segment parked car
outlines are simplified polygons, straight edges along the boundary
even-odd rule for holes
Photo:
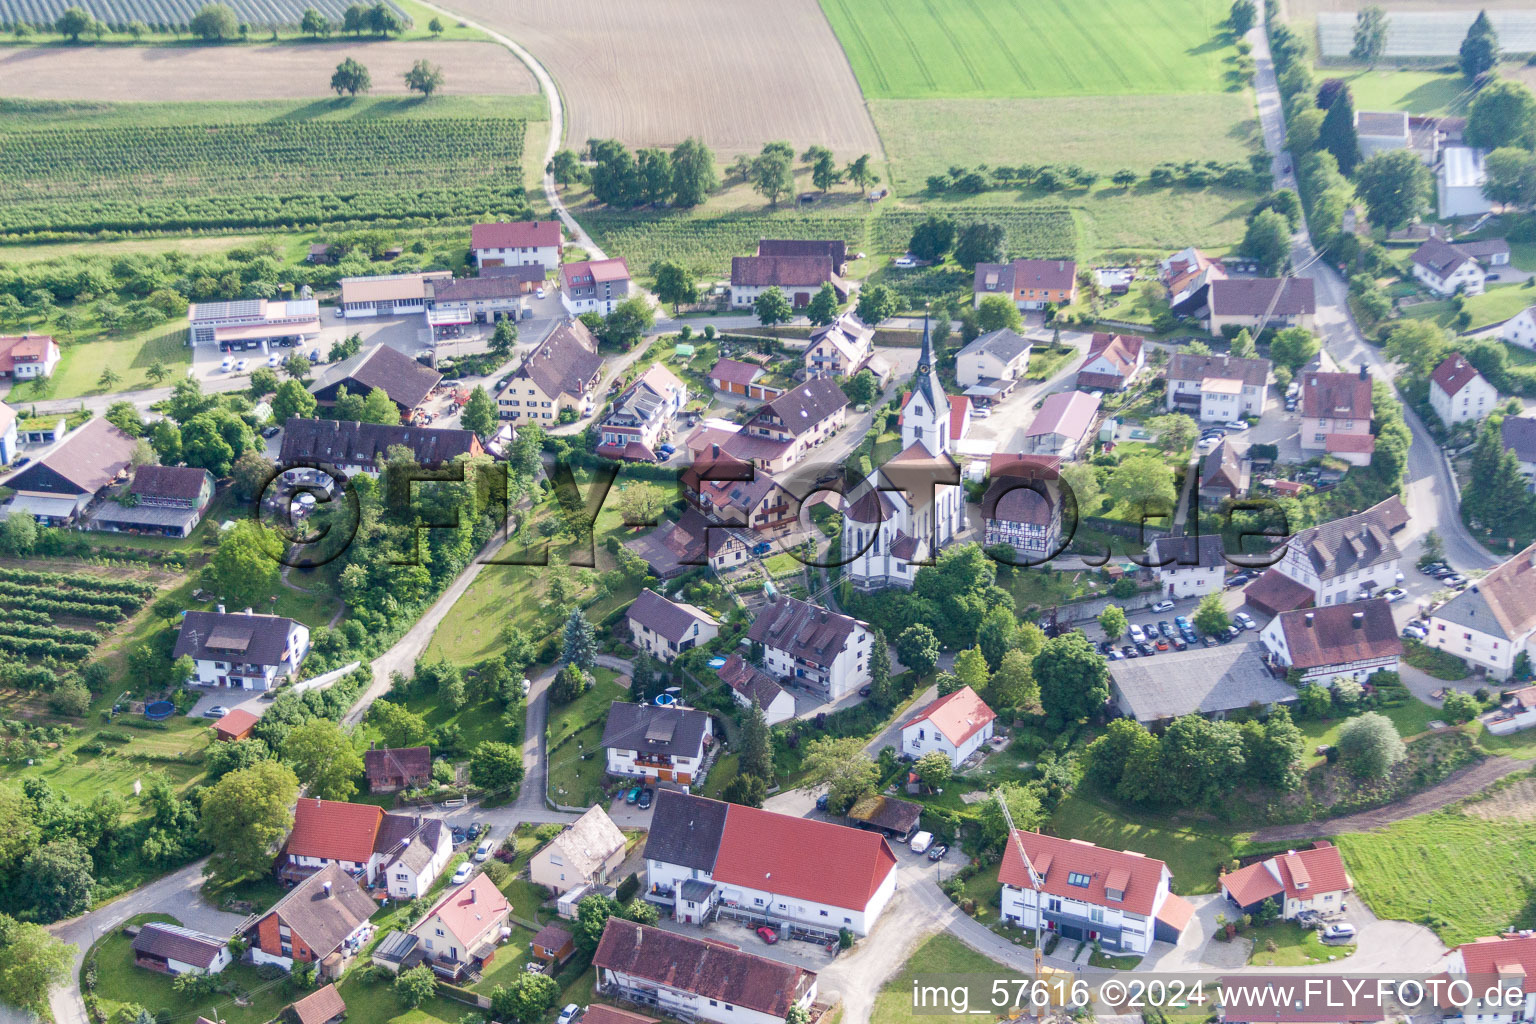
[[[648,787],[643,789],[637,803],[637,807],[642,810],[648,809],[651,806],[653,798],[653,791]]]
[[[1160,613],[1170,611],[1175,607],[1175,603],[1171,600],[1166,599],[1153,604],[1150,610],[1154,613]]]
[[[1252,629],[1256,628],[1255,620],[1246,612],[1239,611],[1234,614],[1233,620],[1244,629]]]
[[[939,844],[931,848],[928,854],[928,860],[936,862],[944,859],[948,851],[948,846],[945,844]]]
[[[896,258],[892,262],[892,266],[903,268],[909,268],[917,266],[914,258],[905,254]]]
[[[308,359],[313,364],[318,364],[323,361],[320,352],[317,348],[308,352]]]
[[[869,697],[872,693],[872,686],[864,686],[859,688],[858,693],[860,697]]]
[[[1326,926],[1323,930],[1321,936],[1322,941],[1326,943],[1346,943],[1352,941],[1356,935],[1356,930],[1354,926],[1346,922],[1337,922]]]
[[[827,810],[829,802],[828,794],[822,794],[817,798],[815,806],[817,810],[825,812]]]
[[[635,786],[626,793],[625,800],[626,804],[633,805],[638,802],[641,792],[641,787]]]
[[[1146,635],[1142,627],[1138,624],[1133,623],[1129,625],[1129,636],[1133,643],[1139,643],[1146,639]]]
[[[557,1019],[557,1024],[572,1024],[581,1012],[580,1007],[576,1004],[572,1003],[565,1006],[560,1013]]]
[[[767,926],[761,926],[756,929],[757,935],[768,945],[776,944],[779,940],[779,935],[775,930]]]
[[[248,360],[241,358],[234,365],[234,372],[239,373],[247,372],[248,364]]]
[[[1401,633],[1402,637],[1411,639],[1424,640],[1427,636],[1427,630],[1420,626],[1409,624],[1404,627]]]
[[[1169,641],[1175,650],[1180,651],[1186,650],[1190,644],[1181,636],[1175,636]]]
[[[1165,620],[1160,620],[1157,625],[1158,632],[1162,637],[1171,639],[1175,634],[1175,630],[1169,622]]]
[[[1099,652],[1107,656],[1112,653],[1115,649],[1113,642],[1109,640],[1103,640],[1098,646]]]
[[[1144,640],[1136,644],[1136,648],[1142,656],[1153,656],[1156,650],[1150,642]]]
[[[1183,615],[1175,617],[1174,621],[1175,625],[1181,632],[1192,629],[1192,623],[1188,617]]]
[[[221,705],[216,705],[207,709],[202,713],[204,718],[216,719],[220,719],[229,714],[229,709]]]
[[[546,291],[542,286],[536,290],[536,298],[542,299],[546,297]]]
[[[276,368],[282,365],[282,356],[275,354],[271,354],[268,358],[267,363],[268,367]]]
[[[1212,436],[1207,436],[1199,439],[1196,446],[1201,452],[1208,452],[1216,447],[1220,442],[1219,438]]]
[[[1253,579],[1253,576],[1247,573],[1237,573],[1227,579],[1224,584],[1225,588],[1230,589],[1241,586]]]
[[[933,839],[932,833],[925,831],[920,831],[912,837],[909,845],[913,852],[919,854],[923,853],[931,846]]]
[[[1118,650],[1112,648],[1104,654],[1107,660],[1124,660],[1126,656]]]
[[[473,857],[474,862],[482,862],[489,858],[494,848],[493,842],[489,839],[484,839],[476,848]]]
[[[281,428],[277,426],[268,426],[261,431],[261,436],[266,439],[271,439],[281,432]]]
[[[1467,577],[1457,573],[1453,573],[1440,579],[1446,585],[1455,587],[1463,585],[1467,582]]]
[[[233,360],[226,357],[221,361],[220,368],[222,372],[229,372],[232,368],[233,364]]]
[[[461,885],[469,879],[474,871],[473,863],[469,861],[465,861],[458,867],[453,876],[451,882],[452,885]]]
[[[1200,639],[1204,646],[1208,648],[1216,646],[1219,642],[1216,637],[1210,634],[1206,634]]]
[[[1157,651],[1166,651],[1170,649],[1170,644],[1168,640],[1164,638],[1158,638],[1155,643],[1154,646]]]
[[[1138,655],[1136,649],[1130,645],[1124,645],[1119,649],[1123,659],[1135,659]]]
[[[1243,631],[1242,627],[1236,624],[1230,624],[1227,629],[1226,635],[1229,640],[1239,638]]]
[[[1234,432],[1248,429],[1249,425],[1246,421],[1240,420],[1232,420],[1221,424],[1225,429]]]
[[[1400,587],[1394,587],[1383,592],[1380,596],[1384,598],[1390,603],[1394,603],[1403,599],[1407,596],[1406,592]]]

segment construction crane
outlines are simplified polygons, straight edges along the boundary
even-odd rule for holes
[[[1044,980],[1042,923],[1043,919],[1043,880],[1034,868],[1011,817],[1002,787],[998,787],[993,794],[1001,810],[1009,835],[1010,840],[1016,847],[1036,895],[1033,953],[1034,953],[1034,973],[1037,980]]]

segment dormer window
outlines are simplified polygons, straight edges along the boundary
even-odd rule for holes
[[[1117,902],[1123,902],[1124,898],[1124,891],[1115,889],[1106,889],[1106,896],[1109,900]]]
[[[1091,884],[1091,876],[1080,872],[1070,872],[1067,880],[1069,885],[1086,888]]]

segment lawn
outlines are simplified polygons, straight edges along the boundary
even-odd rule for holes
[[[1313,754],[1318,747],[1336,745],[1341,728],[1351,719],[1342,717],[1328,719],[1297,719],[1296,724],[1305,742],[1305,763],[1307,767],[1321,763],[1326,757]],[[1401,705],[1377,709],[1392,721],[1401,736],[1406,739],[1428,731],[1430,721],[1440,717],[1439,710],[1416,699],[1411,699]]]
[[[512,925],[510,937],[497,952],[489,967],[483,971],[481,980],[470,986],[470,990],[488,996],[496,986],[507,985],[525,970],[523,965],[531,959],[531,942],[534,932],[524,927]]]
[[[618,674],[612,670],[599,667],[592,671],[597,684],[568,704],[559,707],[551,706],[546,727],[547,746],[551,752],[572,736],[593,724],[601,725],[610,704],[615,700],[627,699],[628,692],[614,681]]]
[[[1130,850],[1165,861],[1172,875],[1176,891],[1184,896],[1217,891],[1217,869],[1231,860],[1237,850],[1234,840],[1228,836],[1200,832],[1192,828],[1150,823],[1152,819],[1139,819],[1109,809],[1080,794],[1074,794],[1062,802],[1050,819],[1050,832],[1063,837],[1081,839],[1111,849]]]
[[[1405,641],[1403,660],[1410,665],[1428,673],[1438,679],[1455,682],[1465,678],[1469,673],[1465,662],[1456,656],[1438,648],[1429,647],[1412,639]]]
[[[1278,921],[1271,924],[1254,928],[1249,935],[1253,940],[1253,948],[1248,961],[1250,965],[1269,967],[1279,966],[1288,967],[1325,963],[1332,959],[1342,959],[1356,951],[1355,944],[1327,945],[1321,943],[1319,931],[1303,928],[1293,921]],[[1274,951],[1267,948],[1270,943],[1275,945]]]
[[[1464,114],[1468,96],[1465,80],[1459,74],[1412,70],[1376,70],[1357,72],[1346,77],[1356,110],[1373,111],[1390,111],[1401,110],[1424,116]]]
[[[549,897],[548,891],[543,887],[525,878],[511,878],[500,888],[511,904],[513,917],[521,921],[545,923],[545,919],[555,916],[551,913],[540,914],[540,908]]]
[[[127,338],[63,344],[55,374],[46,380],[21,382],[14,387],[7,401],[14,404],[37,400],[73,398],[86,395],[134,390],[169,385],[179,379],[191,365],[190,350],[186,345],[186,328],[184,323],[173,321]],[[147,370],[158,362],[168,370],[160,386],[147,378]],[[98,380],[107,368],[117,374],[120,380],[107,389]]]
[[[1097,582],[1097,572],[1085,570],[1058,571],[1045,566],[1033,566],[1026,568],[1016,568],[1008,574],[1008,579],[998,581],[1014,598],[1016,608],[1022,611],[1032,606],[1047,608],[1091,594],[1090,582]]]
[[[1536,883],[1531,880],[1530,864],[1536,863],[1536,822],[1503,820],[1496,823],[1449,809],[1408,819],[1372,832],[1343,834],[1336,838],[1359,894],[1379,917],[1430,923],[1444,943],[1453,945],[1514,928],[1536,927]]]
[[[548,772],[548,796],[558,804],[569,807],[585,807],[602,801],[602,786],[606,776],[606,758],[601,744],[604,722],[598,721],[582,729],[572,737],[573,741],[557,751],[552,748]]]
[[[1536,302],[1536,291],[1512,283],[1491,285],[1484,294],[1465,298],[1465,308],[1471,315],[1470,330],[1503,322]],[[1432,318],[1442,326],[1451,326],[1455,311],[1450,300],[1428,302],[1412,306],[1404,310],[1404,316],[1418,318]]]
[[[877,994],[871,1017],[872,1024],[938,1024],[945,1021],[954,1024],[972,1019],[967,1013],[945,1014],[926,1009],[919,1011],[914,1008],[913,981],[919,975],[997,975],[1003,970],[998,963],[984,956],[950,935],[941,933],[926,940]]]
[[[389,984],[381,981],[364,980],[362,971],[350,970],[338,986],[338,991],[347,1006],[347,1020],[372,1024],[455,1024],[471,1011],[467,1005],[436,995],[411,1011],[403,1009]]]
[[[1060,350],[1048,345],[1042,345],[1032,349],[1025,375],[1026,380],[1047,380],[1059,371],[1078,354],[1078,350],[1067,346]]]
[[[973,0],[941,7],[921,0],[821,0],[823,8],[846,53],[865,96],[872,99],[1220,92],[1226,87],[1223,60],[1233,51],[1228,39],[1215,35],[1228,7],[1217,0],[1161,0],[1154,4],[1131,0],[1046,0],[1028,5],[1002,0]]]
[[[254,966],[234,963],[219,975],[222,981],[232,982],[249,997],[249,1005],[238,1005],[231,993],[199,998],[176,992],[170,977],[135,966],[131,939],[118,929],[102,938],[93,948],[97,957],[97,984],[95,993],[102,1009],[110,1016],[126,1004],[136,1004],[145,1008],[159,1020],[189,1021],[201,1014],[230,1024],[265,1024],[300,993],[286,979],[275,982],[261,981]],[[180,924],[176,918],[162,914],[145,914],[130,919],[129,924],[156,922]]]

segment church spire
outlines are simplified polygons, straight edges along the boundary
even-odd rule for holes
[[[903,449],[914,443],[921,443],[934,456],[949,452],[953,440],[949,435],[949,402],[939,378],[932,345],[928,312],[925,308],[923,335],[918,364],[912,382],[912,391],[903,415]]]
[[[940,382],[932,348],[928,310],[925,304],[923,332],[920,354],[917,369],[913,382],[913,393],[925,395],[933,408],[937,410],[947,410],[947,399]]]

